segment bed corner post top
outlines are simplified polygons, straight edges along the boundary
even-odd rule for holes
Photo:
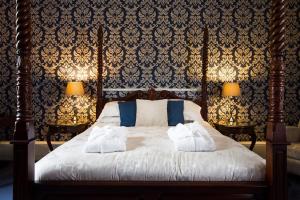
[[[207,121],[208,121],[208,105],[207,82],[207,78],[208,60],[208,49],[209,35],[208,28],[209,27],[205,26],[203,36],[202,58],[202,70],[201,89],[201,114],[204,120]]]
[[[287,171],[286,134],[284,120],[284,92],[285,82],[284,78],[285,74],[284,53],[285,41],[285,0],[272,0],[270,30],[270,39],[271,63],[269,77],[269,110],[266,141],[267,146],[266,171],[266,176],[269,187],[269,200],[282,200],[287,199],[287,180],[286,175]]]
[[[34,163],[35,157],[34,152],[35,138],[32,111],[32,89],[31,66],[30,55],[31,57],[31,4],[30,0],[16,0],[16,54],[17,58],[16,65],[16,74],[17,80],[16,84],[17,90],[17,101],[16,120],[14,134],[12,142],[14,147],[14,166],[13,189],[13,200],[27,200],[32,199],[32,186],[34,179]]]
[[[97,93],[96,112],[96,118],[98,118],[104,106],[105,102],[103,98],[103,85],[102,87],[103,79],[103,74],[102,76],[103,70],[103,57],[102,53],[103,47],[103,29],[101,24],[98,29],[98,62],[98,70],[97,89]]]

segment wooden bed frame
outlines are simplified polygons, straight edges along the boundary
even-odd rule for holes
[[[271,25],[270,29],[271,53],[271,61],[269,77],[269,112],[267,128],[266,147],[267,156],[266,159],[266,180],[261,182],[170,182],[126,181],[95,181],[51,181],[39,183],[34,182],[34,152],[35,138],[32,111],[32,95],[31,64],[30,60],[31,52],[31,4],[30,0],[16,0],[17,4],[16,10],[17,44],[17,112],[14,137],[12,141],[14,145],[14,170],[13,195],[15,200],[50,199],[159,199],[247,199],[258,199],[281,200],[287,199],[286,160],[286,139],[284,119],[283,101],[284,97],[284,67],[283,59],[285,30],[284,25],[284,21],[285,9],[284,0],[272,0],[272,6]],[[202,81],[202,98],[195,101],[202,106],[202,116],[207,121],[207,81],[206,83],[208,32],[206,28],[204,32],[204,37],[202,69],[203,74]],[[99,66],[98,88],[97,93],[98,97],[97,102],[97,115],[98,117],[106,101],[102,95],[102,31],[100,27],[99,32],[99,56],[98,60]],[[144,98],[148,99],[173,98],[178,98],[175,94],[165,91],[157,92],[153,89],[146,92],[136,91],[123,99],[129,99]]]
[[[148,89],[148,91],[137,90],[128,94],[127,96],[118,98],[110,99],[106,99],[103,95],[103,90],[102,86],[103,80],[102,74],[103,70],[103,59],[102,54],[103,46],[102,48],[103,40],[103,31],[101,25],[98,30],[98,69],[97,92],[96,116],[97,119],[101,113],[103,109],[105,104],[110,101],[127,101],[139,99],[157,100],[162,99],[182,99],[174,93],[166,90],[161,91],[157,91],[153,88]],[[185,99],[191,100],[197,104],[201,106],[201,114],[204,120],[208,121],[208,116],[207,93],[207,79],[208,57],[208,44],[209,36],[208,29],[209,28],[205,27],[203,33],[203,37],[202,60],[202,65],[201,69],[202,73],[201,86],[202,86],[201,91],[201,96],[198,96],[194,99],[186,97]]]

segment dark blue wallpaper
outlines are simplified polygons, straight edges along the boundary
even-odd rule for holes
[[[201,67],[202,29],[206,24],[209,28],[210,39],[209,46],[209,68],[208,72],[209,90],[209,121],[214,122],[227,117],[228,103],[220,94],[222,84],[226,81],[239,81],[242,91],[242,96],[235,99],[235,113],[239,121],[251,121],[257,124],[256,129],[260,139],[264,139],[264,132],[267,115],[267,85],[269,65],[268,38],[268,31],[270,2],[266,0],[244,0],[234,1],[212,0],[115,0],[103,1],[81,0],[33,0],[32,10],[33,30],[32,70],[34,89],[34,109],[36,132],[40,139],[44,139],[47,129],[46,122],[51,119],[62,118],[71,118],[76,114],[81,119],[95,120],[95,93],[97,73],[97,29],[101,23],[104,28],[104,87],[112,89],[123,88],[146,88],[150,87],[169,88],[199,88],[201,78]],[[8,0],[1,0],[0,7],[0,78],[0,113],[11,114],[15,113],[15,8],[14,1]],[[300,3],[296,0],[289,0],[287,8],[286,86],[286,120],[288,124],[296,124],[300,117],[300,62],[299,39]],[[66,82],[71,80],[82,80],[85,84],[86,95],[76,100],[66,97],[64,93]],[[125,91],[107,91],[106,95],[111,96],[126,95]],[[181,91],[181,95],[194,95],[193,91]]]

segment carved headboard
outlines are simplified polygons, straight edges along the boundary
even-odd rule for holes
[[[127,96],[118,98],[110,99],[106,99],[103,95],[103,90],[102,83],[103,79],[102,75],[103,69],[103,59],[102,55],[103,39],[103,33],[102,26],[100,26],[98,32],[98,69],[97,92],[96,116],[98,118],[105,104],[110,101],[127,101],[139,99],[157,100],[162,99],[182,99],[181,97],[177,96],[175,92],[167,91],[166,90],[158,91],[152,88],[147,91],[143,91],[139,90],[133,92],[129,92]],[[202,59],[202,63],[201,70],[202,68],[201,89],[201,95],[198,96],[193,100],[190,98],[183,98],[185,99],[194,101],[197,105],[201,106],[201,114],[204,120],[208,120],[207,94],[207,79],[208,57],[208,29],[206,26],[204,29],[203,36]]]

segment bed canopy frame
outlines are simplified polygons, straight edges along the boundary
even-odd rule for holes
[[[166,90],[158,91],[153,88],[148,89],[148,91],[137,90],[128,94],[127,96],[119,98],[107,99],[103,96],[103,90],[102,86],[103,80],[102,74],[103,68],[103,59],[102,54],[103,48],[102,43],[103,45],[103,31],[101,25],[98,30],[98,69],[97,92],[96,114],[96,118],[98,118],[105,104],[109,101],[128,101],[138,99],[147,99],[151,100],[168,99],[179,99],[181,98],[174,93]],[[185,98],[193,101],[197,104],[201,106],[201,114],[204,120],[208,121],[208,116],[207,93],[207,79],[208,57],[208,35],[209,35],[207,26],[205,27],[203,33],[202,61],[201,72],[202,72],[201,87],[201,95],[196,96],[196,98],[192,99],[187,97]]]
[[[173,199],[258,199],[281,200],[287,199],[286,160],[286,136],[285,132],[283,103],[284,97],[284,73],[285,66],[283,61],[284,51],[285,30],[284,26],[285,16],[285,4],[284,0],[272,0],[272,5],[270,33],[270,41],[271,59],[269,77],[269,110],[267,126],[266,147],[266,180],[259,182],[208,182],[203,181],[199,182],[184,182],[180,181],[174,182],[122,181],[92,181],[51,181],[39,183],[34,181],[34,152],[35,138],[32,111],[32,94],[31,63],[30,59],[31,53],[31,4],[30,0],[16,0],[17,4],[16,9],[16,19],[17,43],[16,47],[17,59],[17,110],[14,137],[12,141],[14,145],[14,171],[13,194],[15,200],[49,199]],[[202,98],[197,98],[196,102],[202,106],[202,115],[207,121],[207,84],[206,80],[207,60],[208,31],[206,27],[204,30],[204,41],[202,53]],[[106,101],[102,95],[102,29],[100,26],[99,33],[99,45],[98,68],[99,72],[97,90],[97,104],[96,111],[98,117]],[[168,97],[176,98],[177,96],[171,92],[165,91],[158,92],[152,89],[147,92],[138,91],[128,95],[125,99],[145,98],[150,99],[156,99]]]

